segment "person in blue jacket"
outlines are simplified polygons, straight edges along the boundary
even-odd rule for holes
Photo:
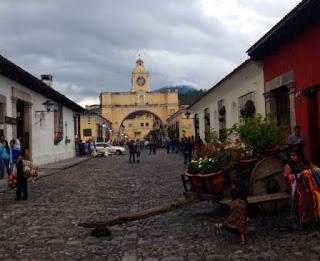
[[[10,172],[11,174],[13,169],[15,162],[16,164],[17,159],[19,156],[21,152],[19,148],[16,147],[16,142],[15,140],[11,140],[10,143],[10,160],[9,164]]]
[[[0,179],[3,179],[4,175],[4,171],[5,167],[6,167],[8,175],[10,175],[10,166],[9,168],[10,160],[10,149],[7,141],[5,140],[3,140],[0,145],[0,162],[1,160],[0,167]]]

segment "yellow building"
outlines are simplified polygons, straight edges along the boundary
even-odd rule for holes
[[[150,131],[153,130],[154,122],[155,124],[156,119],[153,114],[143,113],[138,113],[131,118],[126,119],[123,123],[122,130],[122,132],[126,137],[134,139],[138,139],[142,140],[146,138]]]
[[[178,111],[167,119],[168,125],[168,134],[170,138],[177,138],[179,139],[187,137],[195,136],[194,119],[193,115],[188,112],[188,107],[190,107],[186,105],[182,105]]]
[[[85,142],[86,141],[91,140],[97,142],[105,142],[109,140],[110,139],[111,129],[111,122],[106,119],[100,115],[96,113],[88,111],[86,111],[80,115],[80,128],[81,140]]]
[[[144,132],[142,132],[141,125],[143,121],[132,123],[132,128],[127,128],[129,123],[125,123],[127,119],[133,119],[137,115],[149,114],[153,116],[155,122],[148,126],[150,131],[161,127],[165,127],[167,118],[177,112],[179,107],[178,94],[177,92],[166,92],[168,93],[154,92],[150,92],[150,74],[144,66],[144,62],[140,59],[136,62],[136,66],[132,73],[131,80],[131,92],[102,92],[100,95],[101,115],[112,123],[112,129],[113,139],[124,137],[127,130],[128,138],[134,138],[138,136],[142,137]]]

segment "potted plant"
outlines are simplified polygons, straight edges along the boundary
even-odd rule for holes
[[[214,157],[208,158],[200,161],[199,163],[200,173],[199,175],[202,179],[202,183],[203,183],[205,187],[206,193],[213,194],[217,194],[222,192],[224,183],[223,170],[223,162],[220,162],[217,158],[218,152]]]
[[[223,180],[224,182],[222,164],[213,157],[207,158],[201,158],[197,161],[191,162],[188,167],[188,172],[183,175],[187,176],[190,182],[193,191],[198,193],[215,194],[221,193],[223,189]]]
[[[186,172],[184,175],[184,176],[188,177],[192,190],[193,191],[199,193],[205,192],[204,191],[203,181],[199,175],[201,169],[201,165],[199,165],[199,161],[200,163],[202,159],[201,157],[198,161],[192,161],[188,166],[187,174]]]
[[[282,138],[282,134],[280,128],[276,124],[272,117],[265,119],[260,116],[252,118],[251,117],[243,118],[239,124],[235,125],[234,130],[240,138],[241,142],[244,146],[244,159],[242,159],[242,163],[250,163],[255,162],[261,158],[265,153],[267,151],[279,145]]]

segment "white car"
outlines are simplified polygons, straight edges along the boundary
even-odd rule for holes
[[[107,148],[108,155],[109,154],[115,154],[119,155],[126,154],[126,149],[124,147],[120,146],[113,146],[107,143],[101,142],[99,142],[95,144],[96,149],[98,154],[101,154],[105,147]]]

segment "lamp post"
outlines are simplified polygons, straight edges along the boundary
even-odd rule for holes
[[[187,118],[188,120],[191,114],[188,110],[185,114],[185,115]]]

